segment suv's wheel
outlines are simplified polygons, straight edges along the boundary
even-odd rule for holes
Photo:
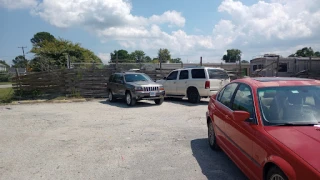
[[[114,96],[111,90],[109,90],[108,94],[108,98],[110,102],[114,102],[115,100]]]
[[[288,180],[288,179],[281,169],[280,169],[276,166],[273,167],[269,169],[271,170],[268,171],[266,180]]]
[[[136,103],[136,99],[132,97],[131,93],[130,92],[126,92],[126,104],[129,106],[134,106]]]
[[[201,98],[197,89],[193,87],[194,88],[189,88],[187,91],[187,93],[188,101],[192,103],[198,103],[200,102],[200,98]]]
[[[219,150],[219,147],[216,142],[216,137],[213,126],[212,122],[210,121],[208,124],[208,140],[210,148],[214,150]]]
[[[161,98],[159,99],[155,99],[154,101],[157,105],[161,105],[163,103],[164,99],[165,98]]]

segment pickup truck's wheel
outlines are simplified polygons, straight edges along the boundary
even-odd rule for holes
[[[159,99],[155,99],[154,101],[157,105],[161,105],[163,103],[164,99],[165,98],[161,98]]]
[[[210,148],[214,150],[219,150],[219,147],[216,142],[216,134],[215,134],[212,122],[210,121],[208,124],[208,140]]]
[[[136,99],[132,97],[131,93],[130,92],[126,92],[126,104],[129,106],[134,106],[136,103]]]
[[[187,93],[188,101],[192,103],[199,103],[201,98],[197,89],[193,87],[189,88],[188,87]]]
[[[108,98],[110,102],[114,102],[115,100],[114,96],[111,90],[109,90],[108,94]]]
[[[281,169],[276,166],[272,166],[274,167],[270,168],[270,170],[268,171],[266,180],[288,180],[288,179]]]

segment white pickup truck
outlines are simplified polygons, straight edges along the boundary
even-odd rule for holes
[[[177,69],[173,71],[166,77],[161,80],[156,81],[164,86],[165,92],[165,97],[169,97],[180,98],[187,97],[190,103],[198,103],[201,98],[205,98],[209,97],[214,94],[221,88],[226,84],[230,82],[230,78],[225,70],[220,68],[202,67],[195,67],[191,68]]]

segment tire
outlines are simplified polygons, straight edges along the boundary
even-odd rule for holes
[[[155,104],[160,105],[164,102],[164,98],[160,98],[162,99],[156,99],[154,100]]]
[[[219,147],[218,144],[216,142],[216,137],[212,122],[210,121],[208,124],[208,142],[211,149],[216,151],[221,149]]]
[[[192,103],[199,103],[201,98],[197,89],[193,87],[194,88],[189,88],[187,92],[188,101]]]
[[[109,102],[115,102],[116,99],[115,98],[111,90],[109,90],[108,95]]]
[[[129,92],[126,92],[125,99],[127,105],[130,106],[134,106],[136,103],[136,99],[131,96],[133,95]]]
[[[271,167],[267,174],[267,176],[266,180],[288,180],[287,176],[285,175],[281,169],[276,166],[272,166],[274,167]]]

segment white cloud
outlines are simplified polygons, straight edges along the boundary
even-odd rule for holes
[[[180,27],[184,26],[185,22],[185,18],[179,12],[173,11],[167,11],[160,15],[154,15],[149,18],[139,16],[135,16],[131,14],[131,4],[126,0],[75,0],[71,1],[59,0],[51,1],[53,0],[43,0],[36,9],[34,9],[33,13],[39,16],[53,25],[59,27],[64,28],[71,27],[76,25],[83,26],[88,26],[94,28],[102,29],[120,27],[128,26],[132,27],[136,27],[145,26],[149,24],[163,24],[167,23],[170,25],[175,25]]]
[[[110,54],[108,53],[98,53],[98,55],[97,56],[101,59],[104,64],[108,64],[108,63],[110,60]]]
[[[171,25],[175,25],[181,27],[183,27],[185,24],[185,18],[183,17],[182,16],[180,12],[174,11],[167,11],[162,14],[163,15],[157,16],[159,15],[154,15],[149,18],[149,22],[152,23],[158,24],[161,23],[169,23]]]
[[[74,0],[70,1],[60,0],[43,0],[32,12],[51,24],[60,28],[77,27],[83,28],[97,35],[103,43],[107,43],[112,40],[116,40],[123,48],[134,49],[141,49],[149,53],[155,54],[159,48],[167,48],[171,51],[173,56],[185,58],[202,56],[207,59],[217,58],[222,56],[226,49],[231,48],[240,48],[245,56],[244,59],[250,59],[253,55],[258,55],[264,52],[274,52],[288,54],[289,50],[292,54],[296,47],[302,47],[303,45],[315,47],[320,47],[319,39],[320,21],[320,7],[319,0],[270,0],[260,1],[249,6],[237,0],[223,0],[217,10],[218,13],[224,13],[230,17],[222,20],[212,27],[212,34],[200,35],[199,31],[195,34],[188,34],[180,28],[185,26],[186,20],[181,13],[173,10],[167,11],[159,15],[153,15],[149,17],[136,16],[131,13],[132,5],[128,0]],[[164,25],[175,28],[170,32],[162,30]],[[34,0],[26,0],[22,2],[37,2]],[[0,0],[1,3],[10,1]],[[221,57],[216,60],[220,61]],[[104,54],[99,54],[103,57]]]
[[[4,7],[10,9],[26,9],[34,7],[37,5],[37,0],[0,0],[0,7]]]

